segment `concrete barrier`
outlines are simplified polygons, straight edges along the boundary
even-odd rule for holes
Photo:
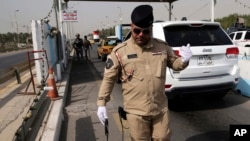
[[[241,56],[239,59],[238,65],[239,63],[240,69],[240,78],[238,83],[236,87],[236,91],[241,94],[245,96],[250,97],[250,58],[247,58],[243,60]]]
[[[62,122],[64,120],[63,111],[66,101],[69,84],[70,75],[71,67],[71,62],[70,62],[67,69],[66,70],[63,74],[63,80],[56,84],[59,86],[58,91],[58,95],[63,98],[58,100],[52,101],[51,109],[48,112],[48,118],[43,121],[43,123],[46,123],[43,128],[43,130],[41,133],[41,134],[36,137],[36,141],[59,141],[60,134]]]

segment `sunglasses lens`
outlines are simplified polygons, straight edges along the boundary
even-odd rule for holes
[[[140,34],[141,30],[136,28],[132,31],[136,34]]]
[[[140,34],[142,32],[144,34],[149,34],[150,32],[150,30],[148,29],[143,29],[145,30],[142,29],[134,28],[133,31],[135,34]]]

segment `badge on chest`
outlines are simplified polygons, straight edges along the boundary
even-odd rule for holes
[[[127,57],[128,59],[137,58],[137,54],[131,54],[127,55]]]

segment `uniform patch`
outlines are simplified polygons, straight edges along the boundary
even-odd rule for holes
[[[107,69],[111,68],[114,64],[112,60],[109,58],[108,58],[106,62],[106,69]]]
[[[152,55],[161,55],[163,53],[161,52],[152,52]]]
[[[130,54],[126,56],[129,58],[127,59],[136,58],[137,58],[137,54]]]

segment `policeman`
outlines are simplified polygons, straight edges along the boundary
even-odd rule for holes
[[[83,58],[83,40],[84,39],[80,38],[80,34],[78,32],[76,35],[75,41],[74,39],[73,45],[72,45],[76,52],[77,58],[78,60],[82,60]]]
[[[183,46],[180,51],[181,57],[177,57],[167,43],[158,39],[152,38],[152,24],[154,19],[153,14],[153,8],[149,5],[140,5],[134,9],[131,15],[131,38],[115,47],[107,59],[103,80],[99,90],[97,104],[98,106],[97,115],[102,124],[108,117],[106,107],[107,102],[110,101],[110,95],[119,72],[121,73],[123,96],[123,104],[124,108],[127,113],[127,120],[129,127],[130,137],[132,141],[148,141],[151,139],[157,141],[169,141],[170,139],[169,116],[168,101],[164,91],[166,71],[166,66],[176,71],[180,71],[186,68],[191,57],[192,53],[189,46]]]

